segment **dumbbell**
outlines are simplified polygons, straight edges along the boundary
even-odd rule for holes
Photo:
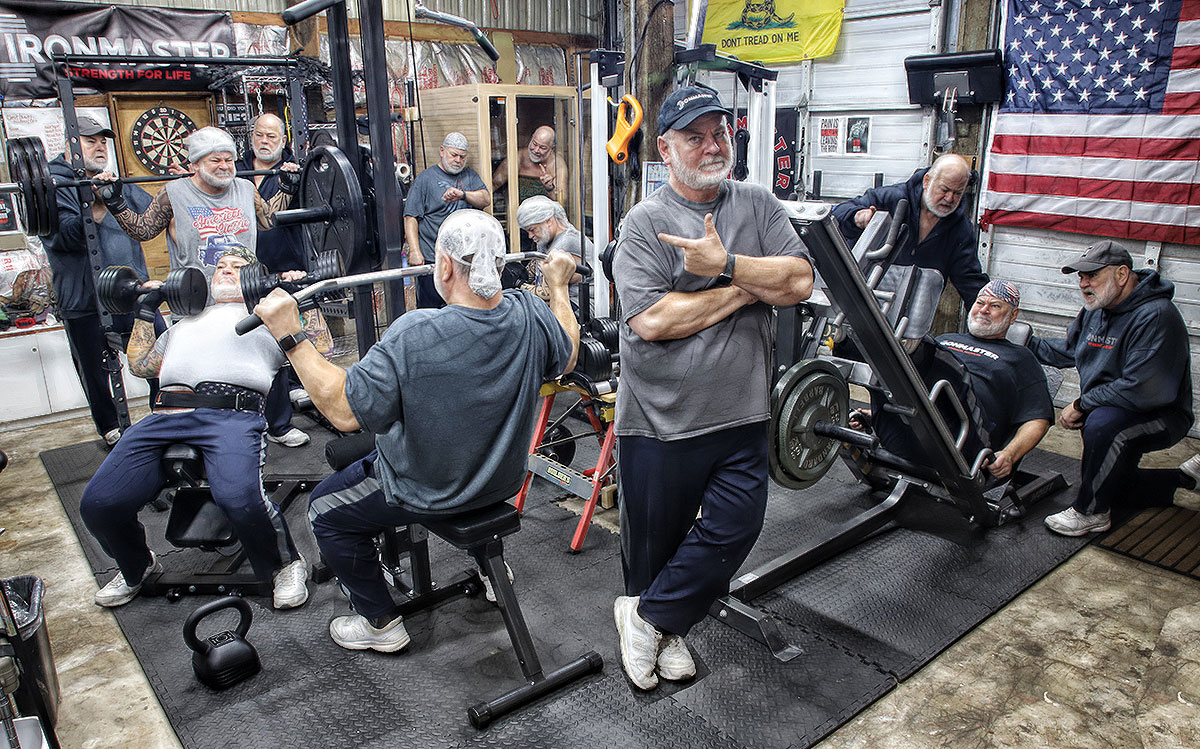
[[[619,352],[619,328],[615,320],[609,317],[599,317],[590,319],[583,329],[587,334],[604,344],[607,349],[614,354]]]
[[[114,315],[132,314],[136,309],[141,296],[154,290],[140,281],[135,270],[128,266],[111,266],[101,271],[97,280],[97,295],[105,310]],[[208,284],[203,271],[193,267],[187,267],[170,271],[160,289],[173,314],[187,316],[198,314],[205,308],[208,296]]]
[[[341,254],[335,251],[320,253],[305,277],[294,281],[284,281],[280,273],[268,273],[263,265],[255,262],[242,267],[240,271],[240,280],[243,299],[248,311],[252,312],[258,302],[275,288],[281,288],[292,294],[304,287],[322,281],[339,277],[344,273]]]

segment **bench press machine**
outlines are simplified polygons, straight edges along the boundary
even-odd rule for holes
[[[776,361],[770,428],[771,478],[786,488],[803,489],[819,481],[841,454],[865,481],[860,455],[868,456],[875,477],[891,485],[886,499],[835,528],[827,537],[809,547],[786,553],[733,580],[728,594],[714,602],[709,614],[767,645],[778,659],[788,662],[802,651],[785,640],[773,616],[750,605],[752,600],[886,529],[903,505],[918,491],[955,507],[969,524],[992,528],[1023,514],[1023,508],[1067,486],[1061,475],[1039,476],[1015,471],[1011,481],[992,487],[985,469],[991,449],[968,455],[963,450],[970,424],[963,404],[945,379],[928,389],[902,346],[904,339],[921,338],[933,319],[918,301],[940,296],[940,273],[911,267],[889,268],[891,250],[898,245],[903,206],[894,218],[878,212],[852,250],[842,237],[827,203],[783,203],[795,229],[808,248],[825,290],[803,305],[779,310]],[[903,417],[926,452],[927,465],[915,465],[885,451],[874,436],[848,428],[850,381],[885,394],[889,409]],[[867,363],[820,355],[830,335],[847,330]],[[945,400],[959,420],[953,433],[937,404]]]

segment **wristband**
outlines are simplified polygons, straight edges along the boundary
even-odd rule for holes
[[[306,333],[300,332],[291,334],[278,339],[277,342],[280,348],[284,353],[288,353],[303,341],[307,339]]]
[[[117,196],[110,201],[102,199],[109,212],[115,215],[125,211],[129,207],[127,202],[123,196]]]

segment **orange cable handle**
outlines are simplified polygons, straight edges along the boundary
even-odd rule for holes
[[[628,94],[623,96],[618,108],[614,134],[607,143],[606,149],[611,159],[618,164],[624,164],[628,158],[628,147],[631,140],[639,128],[643,118],[643,110],[636,98]],[[632,119],[627,119],[627,107],[633,110]]]

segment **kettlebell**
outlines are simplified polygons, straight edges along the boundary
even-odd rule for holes
[[[219,690],[228,688],[261,671],[261,664],[256,650],[245,638],[252,622],[252,612],[248,603],[240,597],[228,596],[199,607],[189,615],[184,625],[183,634],[185,642],[193,652],[192,667],[198,679],[212,689]],[[201,640],[197,637],[196,630],[202,619],[216,612],[227,608],[237,608],[241,617],[235,631],[225,630]]]

